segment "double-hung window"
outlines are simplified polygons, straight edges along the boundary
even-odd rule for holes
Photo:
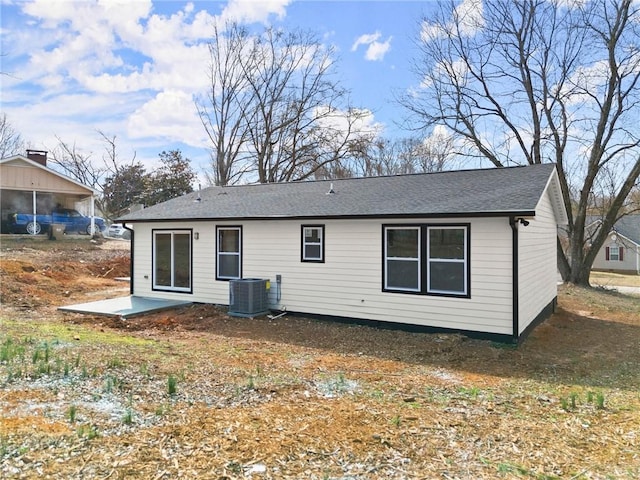
[[[302,249],[301,260],[304,262],[324,262],[324,225],[302,225]]]
[[[606,248],[606,261],[623,261],[624,257],[624,247],[616,244],[612,244]]]
[[[383,227],[384,235],[383,290],[398,292],[469,297],[469,225],[388,225]]]
[[[428,235],[427,240],[427,255],[428,269],[427,292],[432,293],[467,295],[467,281],[467,228],[455,226],[448,227],[427,226]]]
[[[160,290],[184,292],[191,292],[191,230],[153,230],[153,290]]]
[[[420,292],[421,288],[421,258],[420,253],[421,235],[421,231],[420,227],[385,227],[385,273],[384,284],[386,290],[401,291]]]
[[[216,267],[216,278],[221,280],[238,279],[242,277],[242,231],[241,227],[217,227],[216,258],[217,258]]]

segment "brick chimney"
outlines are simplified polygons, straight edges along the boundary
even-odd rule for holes
[[[47,156],[48,152],[47,151],[27,149],[27,158],[36,162],[44,166],[46,166],[47,162]]]

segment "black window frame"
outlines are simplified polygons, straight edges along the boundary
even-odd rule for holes
[[[402,224],[382,224],[382,291],[392,293],[461,298],[471,298],[471,223],[404,223]],[[431,263],[435,261],[442,261],[442,259],[434,259],[429,257],[429,233],[430,229],[464,229],[464,257],[463,262],[454,261],[454,263],[464,263],[464,291],[447,291],[430,288],[429,268]],[[387,233],[388,229],[418,229],[418,241],[419,245],[418,260],[418,289],[408,289],[388,286],[387,271],[388,267],[387,246]]]
[[[175,293],[182,293],[189,294],[193,293],[193,229],[187,228],[178,228],[166,229],[152,229],[152,291],[159,291]],[[157,285],[157,273],[156,236],[160,234],[171,234],[171,285]],[[176,234],[189,235],[189,260],[188,264],[189,278],[189,287],[183,287],[175,286],[175,246],[174,242]]]
[[[301,253],[300,257],[302,262],[307,263],[325,263],[325,224],[305,224],[301,226]],[[320,229],[320,258],[307,258],[306,253],[306,245],[318,245],[315,243],[310,244],[306,242],[305,231],[306,228]]]
[[[242,278],[243,252],[243,233],[241,225],[218,225],[216,228],[215,253],[216,257],[215,256],[216,267],[215,265],[216,280],[223,281],[228,281]],[[220,274],[220,263],[219,259],[220,255],[219,246],[220,248],[219,236],[221,230],[234,230],[239,232],[238,246],[239,250],[238,255],[238,277],[222,276]]]

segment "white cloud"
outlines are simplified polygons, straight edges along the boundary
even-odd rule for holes
[[[152,100],[147,102],[139,108],[130,116],[127,127],[129,138],[154,138],[163,137],[170,140],[179,141],[192,146],[203,147],[207,144],[203,129],[194,106],[192,97],[183,91],[177,90],[169,90],[158,93]]]
[[[241,23],[266,23],[272,15],[276,15],[280,19],[284,17],[286,13],[286,7],[292,0],[230,0],[220,15],[221,22],[233,21]]]
[[[482,0],[464,0],[453,10],[453,17],[447,24],[437,23],[423,22],[421,32],[421,37],[423,41],[427,41],[448,36],[456,36],[458,30],[462,36],[473,36],[478,30],[484,26],[483,5]]]
[[[432,71],[424,76],[418,88],[411,89],[410,93],[417,96],[421,94],[420,90],[429,88],[433,86],[435,80],[436,84],[440,79],[444,79],[446,83],[449,79],[453,79],[457,83],[461,83],[468,73],[468,66],[463,60],[458,59],[452,62],[440,62],[435,65]]]
[[[318,108],[317,115],[321,117],[319,124],[329,130],[336,132],[350,132],[356,136],[360,135],[381,134],[384,127],[381,123],[376,121],[373,113],[366,109],[359,109],[349,112],[333,108],[327,106]],[[352,116],[352,123],[349,127],[349,116]],[[340,141],[344,141],[343,137]]]
[[[101,130],[110,135],[117,135],[120,140],[126,139],[123,120],[128,114],[132,105],[138,104],[141,99],[137,96],[92,95],[94,94],[68,94],[39,98],[37,102],[15,106],[10,105],[3,108],[13,126],[21,133],[24,138],[33,143],[33,147],[51,150],[58,144],[57,137],[70,144],[75,144],[84,152],[100,152],[103,148],[96,131]]]
[[[567,83],[563,86],[563,90],[559,92],[569,104],[575,105],[584,102],[589,102],[593,101],[592,95],[596,94],[607,83],[610,73],[607,61],[601,60],[588,65],[580,66],[575,70]]]
[[[355,52],[360,45],[368,45],[376,41],[380,38],[381,34],[380,32],[376,32],[372,34],[364,34],[357,38],[350,50]]]
[[[357,38],[351,47],[351,51],[356,51],[360,45],[366,45],[367,49],[365,53],[365,59],[371,61],[379,61],[383,60],[386,53],[390,50],[392,37],[388,37],[384,42],[379,42],[378,40],[381,36],[380,32],[376,31],[375,33],[369,34],[364,34]]]
[[[365,59],[372,61],[381,61],[389,50],[390,50],[392,37],[389,37],[386,41],[382,43],[377,41],[370,44],[365,55]]]

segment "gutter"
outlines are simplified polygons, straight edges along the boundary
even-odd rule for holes
[[[206,222],[217,221],[244,221],[293,220],[308,220],[310,221],[342,219],[348,220],[357,219],[413,219],[483,218],[508,217],[520,218],[533,217],[537,214],[535,210],[512,210],[510,211],[468,212],[454,213],[396,213],[374,214],[358,214],[298,215],[253,215],[239,216],[181,217],[133,218],[115,219],[119,222],[140,223],[158,223],[172,221]]]

